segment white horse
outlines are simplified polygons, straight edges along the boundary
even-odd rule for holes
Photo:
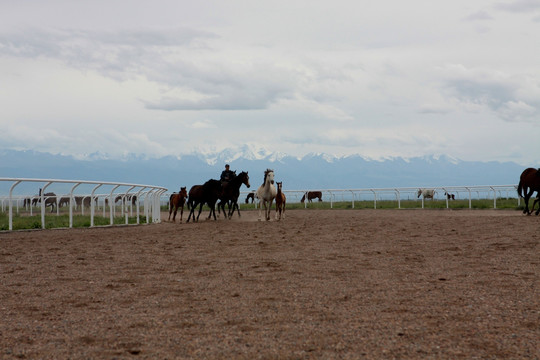
[[[422,195],[424,199],[429,198],[433,200],[436,192],[434,189],[419,189],[417,195],[418,199]]]
[[[264,173],[264,181],[262,185],[258,189],[256,195],[260,201],[259,212],[259,222],[261,219],[261,215],[262,206],[264,206],[265,212],[265,218],[267,221],[270,220],[270,214],[272,203],[276,197],[277,191],[276,187],[274,185],[274,171],[268,168]]]

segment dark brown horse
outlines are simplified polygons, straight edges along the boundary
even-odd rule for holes
[[[60,197],[58,201],[58,207],[61,207],[66,206],[70,204],[70,197],[64,196],[66,197]]]
[[[56,200],[57,202],[56,194],[52,192],[48,193],[43,194],[45,206],[46,207],[50,206],[51,208],[51,212],[55,212],[54,211],[56,207]],[[40,187],[39,192],[39,197],[38,201],[41,202],[42,190]]]
[[[312,202],[313,199],[317,198],[320,200],[318,200],[319,202],[322,201],[322,192],[320,191],[309,191],[307,192],[308,202]],[[301,200],[302,203],[306,202],[305,201],[306,195],[305,193]]]
[[[172,193],[169,199],[169,216],[168,220],[170,221],[171,215],[174,207],[173,221],[174,223],[178,208],[180,208],[180,222],[182,222],[182,219],[184,206],[186,202],[187,196],[187,192],[186,187],[181,187],[179,193]]]
[[[187,221],[188,223],[190,219],[193,214],[194,221],[198,221],[202,208],[205,203],[210,207],[210,213],[208,219],[213,215],[216,221],[215,205],[221,194],[222,190],[221,181],[212,179],[201,185],[196,185],[192,186],[189,192],[188,197],[188,208],[190,208],[190,212]],[[195,220],[194,211],[198,204],[200,206],[199,211],[196,219]]]
[[[120,194],[115,197],[115,203],[119,202],[117,201],[122,201],[123,204],[128,204],[128,202],[131,198],[131,202],[134,207],[136,205],[137,197],[136,195],[132,194]]]
[[[528,203],[530,198],[536,190],[540,197],[540,169],[528,168],[522,172],[518,186],[517,191],[519,196],[523,197],[525,202],[525,207],[523,213],[530,215],[532,211],[529,211]],[[536,203],[536,199],[533,205],[533,210]],[[540,211],[540,208],[537,212],[537,216]]]
[[[248,204],[251,199],[251,203],[253,203],[254,202],[255,192],[251,192],[246,196],[245,203]]]
[[[240,194],[240,188],[242,184],[249,188],[250,186],[248,172],[242,172],[234,177],[228,182],[223,183],[222,192],[218,206],[218,213],[222,211],[225,216],[225,204],[228,204],[228,212],[227,216],[230,220],[236,209],[240,218],[240,213],[238,203],[238,198]]]
[[[88,207],[88,209],[91,205],[91,196],[75,196],[75,200],[76,206],[81,206]],[[97,205],[97,197],[95,197],[94,200],[95,205]],[[109,199],[105,198],[105,204],[108,205],[108,200]]]
[[[276,182],[277,188],[277,192],[275,200],[276,206],[276,219],[279,220],[286,217],[285,216],[286,195],[282,192],[282,182]],[[279,219],[278,216],[278,211],[279,213]]]

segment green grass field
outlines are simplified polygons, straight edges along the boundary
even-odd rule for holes
[[[331,207],[330,202],[324,201],[304,204],[300,203],[289,203],[286,207],[287,210],[296,209],[308,209],[312,210],[321,209],[349,209],[354,210],[369,209],[373,209],[375,205],[374,201],[354,201],[354,209],[351,201],[347,201],[333,202]],[[25,209],[13,215],[13,230],[34,229],[42,229],[40,212],[40,208],[34,208],[32,217]],[[69,215],[62,211],[59,215],[47,213],[45,217],[45,228],[69,228]],[[513,198],[508,199],[504,198],[498,198],[496,202],[496,209],[514,210],[519,211],[523,210],[523,205],[518,207],[517,199]],[[473,199],[471,202],[471,209],[494,209],[494,199]],[[73,215],[73,227],[77,228],[86,227],[90,227],[90,214],[86,215]],[[426,200],[424,203],[424,209],[446,209],[447,205],[445,200]],[[382,200],[376,203],[376,209],[398,209],[398,201]],[[409,200],[405,200],[400,203],[400,209],[421,209],[422,204],[421,201]],[[469,209],[469,200],[455,200],[449,202],[449,209]],[[9,220],[7,210],[0,213],[0,230],[9,230]],[[107,217],[99,216],[94,216],[94,226],[105,226],[110,225],[110,219],[107,213]],[[125,224],[125,216],[117,216],[113,219],[115,225],[121,225]],[[255,209],[255,205],[241,203],[240,206],[242,211]],[[128,217],[128,224],[136,224],[138,219],[134,216]],[[139,223],[146,223],[146,217],[139,215]],[[160,209],[164,212],[168,212],[168,208],[164,206]],[[186,215],[187,208],[183,211]],[[208,211],[207,206],[203,210]]]

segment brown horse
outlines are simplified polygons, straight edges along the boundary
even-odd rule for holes
[[[525,207],[523,213],[530,215],[532,211],[529,211],[528,203],[530,198],[536,190],[540,197],[540,169],[528,168],[522,172],[518,186],[517,191],[519,196],[523,197],[525,202]],[[537,201],[533,202],[533,209]],[[538,215],[539,209],[536,214]]]
[[[307,192],[308,202],[312,202],[313,199],[317,198],[320,200],[318,200],[319,202],[322,201],[322,192],[320,191],[309,191]],[[301,200],[302,203],[306,202],[305,201],[306,195],[305,193]]]
[[[181,187],[179,193],[175,193],[171,194],[169,201],[169,216],[168,220],[170,221],[171,215],[174,207],[173,222],[175,222],[175,218],[177,213],[178,208],[180,208],[180,222],[182,222],[182,219],[184,206],[186,202],[187,196],[187,192],[186,187]]]
[[[275,216],[277,220],[282,220],[280,219],[285,218],[285,213],[286,197],[284,193],[282,191],[282,182],[276,182],[277,186],[277,192],[275,200],[276,206],[276,216]],[[279,219],[278,216],[278,211],[279,213]]]

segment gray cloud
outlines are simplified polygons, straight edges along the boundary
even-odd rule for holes
[[[466,69],[460,66],[452,69],[451,74],[445,81],[446,93],[464,103],[471,103],[477,105],[486,107],[497,113],[500,118],[506,121],[519,122],[523,121],[527,122],[532,121],[540,115],[540,102],[534,99],[534,91],[538,91],[539,83],[532,86],[533,90],[533,95],[530,90],[525,88],[526,84],[531,82],[534,83],[534,79],[527,79],[512,77],[504,74],[475,69]]]
[[[526,13],[540,9],[540,1],[536,0],[518,0],[511,2],[501,2],[496,4],[494,8],[504,11],[518,13]]]
[[[469,15],[462,20],[469,21],[478,21],[493,20],[493,17],[486,11],[484,11],[482,10]]]

